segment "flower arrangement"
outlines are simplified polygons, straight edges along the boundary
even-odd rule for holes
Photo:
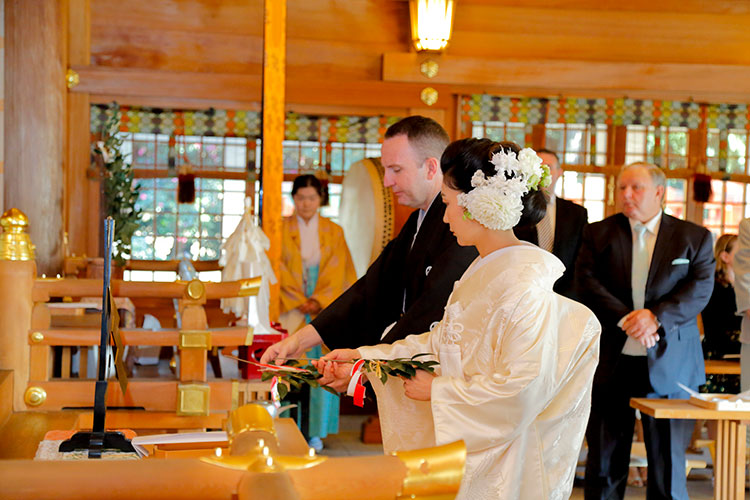
[[[458,195],[458,204],[465,208],[468,217],[493,230],[510,230],[519,222],[523,209],[522,197],[530,191],[549,186],[551,179],[549,167],[543,164],[541,159],[531,148],[525,148],[517,155],[511,151],[502,151],[494,154],[491,160],[497,174],[488,177],[480,170],[476,171],[471,180],[472,190]]]
[[[111,216],[115,221],[114,234],[114,246],[113,259],[117,265],[122,266],[130,255],[132,237],[139,225],[141,210],[136,208],[136,204],[140,191],[140,185],[135,183],[132,166],[121,151],[123,140],[118,135],[121,113],[118,104],[113,102],[109,109],[109,117],[103,127],[100,140],[93,146],[93,153],[94,161],[101,173],[103,185],[103,217]]]

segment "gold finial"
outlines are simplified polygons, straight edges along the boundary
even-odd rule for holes
[[[24,398],[25,403],[29,406],[39,406],[45,402],[47,396],[46,392],[43,388],[39,387],[30,387],[25,391]]]
[[[407,474],[404,479],[401,493],[398,497],[399,499],[412,498],[431,498],[445,495],[447,497],[453,498],[457,494],[464,471],[466,456],[466,448],[463,440],[445,445],[431,448],[393,453],[407,466]]]
[[[75,71],[69,68],[66,73],[66,85],[68,89],[72,89],[80,83],[80,79],[79,74]]]
[[[0,260],[11,260],[26,261],[34,259],[34,251],[35,247],[31,241],[27,229],[29,225],[28,218],[24,213],[15,208],[11,208],[4,213],[0,219],[0,225],[3,231],[0,235]]]

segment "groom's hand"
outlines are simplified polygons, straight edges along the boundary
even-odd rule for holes
[[[424,370],[417,370],[415,376],[410,379],[404,379],[404,388],[406,396],[412,399],[422,401],[431,401],[431,388],[435,375]]]
[[[269,363],[284,364],[288,358],[298,358],[302,356],[306,350],[321,344],[322,340],[316,329],[310,323],[293,334],[287,337],[281,341],[268,347],[262,356],[260,362],[263,363]]]

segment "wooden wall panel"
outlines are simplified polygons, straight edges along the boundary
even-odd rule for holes
[[[619,9],[603,10],[567,8],[551,9],[478,5],[468,5],[461,3],[456,10],[453,37],[448,53],[452,55],[521,59],[551,58],[600,61],[750,64],[750,53],[746,49],[750,39],[750,14],[727,15],[702,12],[686,13],[679,9],[669,12],[625,11]]]
[[[631,94],[635,91],[654,91],[673,95],[688,96],[697,100],[716,99],[720,102],[731,102],[731,98],[741,95],[750,96],[750,66],[703,64],[605,62],[562,60],[504,60],[451,56],[446,55],[436,59],[440,61],[440,72],[432,81],[436,83],[463,85],[471,85],[475,82],[483,82],[487,89],[515,87],[539,89],[541,95],[555,95],[561,90],[581,89],[583,96],[592,97],[589,91]],[[383,79],[387,81],[425,82],[425,78],[419,71],[419,63],[425,57],[412,53],[384,54]]]
[[[728,1],[710,2],[669,0],[664,2],[625,2],[585,0],[548,2],[497,1],[465,0],[457,5],[453,39],[446,53],[450,55],[504,59],[556,59],[589,61],[675,63],[750,64],[750,3]],[[261,1],[249,2],[210,0],[152,2],[148,0],[94,0],[92,7],[92,61],[95,65],[200,72],[259,74],[262,38]],[[287,0],[289,11],[287,38],[289,76],[302,82],[314,78],[378,79],[379,55],[388,52],[410,52],[408,3],[403,0],[356,0],[323,4],[301,0]]]
[[[61,271],[63,238],[63,199],[64,181],[63,172],[65,123],[64,118],[65,96],[64,67],[65,29],[63,25],[66,15],[67,1],[43,0],[32,2],[21,0],[5,0],[6,37],[5,72],[6,122],[9,126],[5,130],[5,159],[9,167],[4,170],[5,206],[19,208],[29,216],[31,238],[36,247],[36,259],[40,273],[54,274]]]

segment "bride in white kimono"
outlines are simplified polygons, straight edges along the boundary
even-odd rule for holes
[[[592,382],[598,360],[600,324],[588,308],[553,292],[553,285],[565,268],[555,256],[535,246],[516,239],[511,228],[519,223],[535,224],[543,217],[547,199],[540,188],[548,184],[549,171],[530,148],[519,152],[515,143],[495,143],[487,139],[466,139],[451,143],[440,161],[444,176],[442,197],[446,204],[445,219],[461,245],[476,245],[480,255],[455,285],[442,320],[427,333],[410,336],[393,344],[332,351],[323,360],[390,359],[434,352],[440,364],[434,375],[422,370],[412,379],[403,381],[390,378],[384,386],[375,376],[370,378],[377,395],[385,451],[416,449],[464,440],[468,452],[465,472],[458,498],[468,500],[491,499],[562,499],[570,496],[577,460],[589,414]],[[320,364],[321,371],[342,376],[347,369],[340,362]]]

